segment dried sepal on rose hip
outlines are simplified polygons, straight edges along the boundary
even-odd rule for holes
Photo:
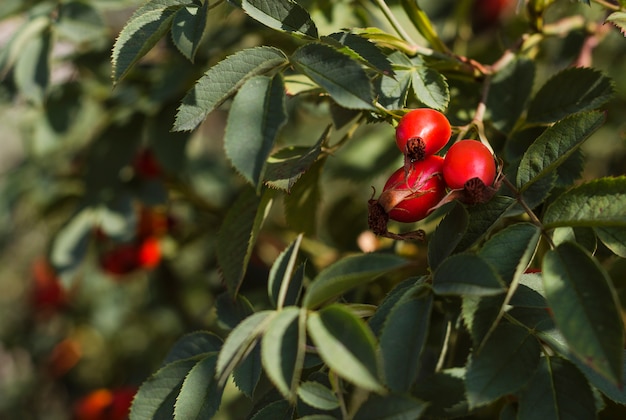
[[[401,118],[396,129],[395,137],[397,146],[405,156],[405,167],[408,167],[408,163],[423,160],[425,157],[433,155],[438,152],[446,145],[450,138],[451,134],[451,126],[446,116],[440,112],[433,109],[425,108],[418,108],[410,111]]]
[[[405,223],[411,223],[424,219],[446,194],[446,187],[442,177],[443,157],[433,155],[427,157],[420,161],[411,163],[408,168],[402,167],[395,171],[388,179],[379,198],[369,200],[369,210],[368,221],[371,230],[378,235],[399,239],[423,239],[423,231],[410,232],[403,234],[395,234],[388,231],[387,226],[389,219]]]
[[[455,143],[450,147],[445,156],[442,169],[444,182],[452,190],[448,198],[457,199],[469,205],[487,202],[494,195],[498,188],[499,180],[498,170],[495,159],[489,148],[477,140],[465,139]]]

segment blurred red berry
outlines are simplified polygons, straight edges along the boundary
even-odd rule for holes
[[[77,401],[74,410],[74,420],[124,420],[128,418],[131,404],[137,389],[129,386],[112,390],[102,388],[94,391]]]
[[[140,267],[139,258],[139,254],[137,245],[128,243],[130,244],[122,244],[106,252],[101,256],[100,265],[105,272],[115,275],[124,275],[136,270]]]
[[[144,268],[152,268],[156,267],[159,263],[161,259],[161,252],[159,240],[155,237],[148,237],[142,241],[139,247],[138,254],[138,261],[140,266]]]
[[[138,176],[145,178],[157,178],[161,176],[163,171],[160,165],[157,161],[155,156],[152,150],[143,148],[139,151],[135,157],[132,165],[135,172]]]
[[[48,261],[48,260],[42,257],[37,259],[33,264],[32,269],[32,274],[34,282],[31,298],[31,301],[35,309],[49,312],[53,312],[63,307],[67,302],[66,294],[55,271]]]

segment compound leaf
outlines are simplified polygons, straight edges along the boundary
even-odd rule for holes
[[[443,295],[463,295],[486,296],[504,293],[505,289],[501,279],[495,269],[491,267],[489,263],[479,256],[471,254],[456,254],[449,257],[442,262],[434,273],[433,278],[433,288],[436,294]]]

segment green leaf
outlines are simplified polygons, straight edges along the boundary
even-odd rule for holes
[[[298,397],[305,403],[310,406],[321,410],[328,411],[333,410],[339,407],[339,400],[336,394],[330,389],[318,382],[309,381],[301,383],[298,389]]]
[[[243,84],[234,99],[229,112],[224,139],[224,146],[227,156],[237,171],[250,183],[258,189],[260,188],[266,161],[270,154],[279,132],[287,120],[285,105],[284,85],[281,76],[277,74],[272,78],[265,76],[256,76],[249,79]]]
[[[130,18],[129,21],[137,18],[149,12],[159,10],[165,9],[171,7],[178,9],[181,6],[187,6],[191,4],[194,0],[147,0],[141,7],[137,8]]]
[[[383,326],[391,311],[399,300],[404,295],[406,291],[414,286],[418,282],[422,282],[424,278],[414,277],[410,277],[398,284],[389,292],[378,306],[376,311],[373,316],[369,319],[368,324],[376,336],[380,336]]]
[[[260,380],[263,370],[261,358],[261,345],[255,344],[252,349],[235,368],[232,375],[234,383],[239,390],[251,400],[254,398],[255,390]]]
[[[517,174],[517,185],[522,192],[539,179],[551,174],[573,154],[590,135],[598,129],[604,122],[604,114],[597,112],[589,112],[572,115],[558,122],[542,133],[528,149],[521,160]]]
[[[104,38],[108,38],[106,31],[106,25],[99,11],[90,3],[84,0],[75,0],[61,3],[59,9],[58,21],[56,23],[55,29],[60,36],[80,44],[93,44],[97,45],[101,44]]]
[[[501,294],[505,292],[504,286],[497,272],[483,259],[479,256],[471,254],[457,254],[449,257],[443,261],[434,273],[433,278],[433,289],[437,295],[464,295],[485,296]]]
[[[432,270],[436,269],[444,259],[451,255],[461,240],[468,227],[469,215],[464,206],[455,200],[454,206],[441,221],[432,235],[428,245],[428,262]]]
[[[380,336],[380,346],[383,362],[385,382],[392,391],[400,393],[409,391],[417,378],[420,363],[420,359],[429,331],[430,319],[433,303],[433,295],[430,288],[422,285],[416,285],[407,291],[394,306],[387,318]]]
[[[624,338],[623,326],[616,296],[607,273],[600,265],[598,261],[579,245],[571,242],[564,242],[555,249],[547,252],[543,260],[542,269],[546,298],[553,312],[555,323],[567,342],[571,351],[597,371],[615,383],[620,383],[622,376],[622,353]]]
[[[464,382],[465,372],[465,368],[451,368],[436,372],[432,375],[427,377],[416,384],[412,394],[429,404],[425,413],[425,418],[459,418],[468,415],[468,408],[465,393],[465,386]]]
[[[218,352],[221,348],[223,343],[221,338],[211,332],[199,331],[193,333],[187,334],[180,338],[169,351],[162,364],[164,366],[179,360],[187,359],[207,353]]]
[[[477,348],[481,346],[486,338],[493,330],[497,323],[498,318],[501,316],[502,309],[506,296],[503,294],[493,296],[479,296],[463,295],[462,302],[461,312],[463,319],[465,325],[470,334],[472,341]]]
[[[447,82],[444,76],[436,70],[425,65],[424,63],[415,66],[411,72],[411,85],[416,98],[420,102],[430,108],[443,111],[447,108],[450,100],[450,94]]]
[[[547,229],[564,226],[614,227],[626,227],[626,177],[619,177],[615,178],[600,178],[575,187],[557,197],[546,210],[543,220],[544,225]]]
[[[0,51],[0,79],[4,77],[14,65],[17,59],[20,58],[28,44],[32,42],[36,42],[37,38],[41,38],[43,32],[50,28],[50,20],[49,16],[37,16],[31,18],[19,26],[7,43],[3,47]]]
[[[347,56],[326,45],[315,43],[309,43],[297,49],[291,57],[292,64],[299,70],[327,91],[333,100],[345,108],[352,109],[374,110],[371,83],[367,75],[358,63]]]
[[[479,252],[480,257],[487,261],[491,266],[495,268],[502,280],[509,284],[525,270],[534,255],[539,242],[541,232],[540,228],[535,225],[528,223],[518,223],[509,226],[492,236],[483,246]]]
[[[518,326],[506,323],[498,326],[477,355],[473,354],[468,365],[465,381],[468,401],[471,407],[476,407],[488,404],[505,395],[518,391],[530,380],[539,363],[540,357],[540,345],[534,336],[527,330]]]
[[[469,222],[467,231],[457,247],[456,251],[462,251],[467,249],[488,234],[496,225],[500,219],[506,215],[507,211],[517,204],[514,198],[503,196],[496,196],[486,203],[474,205],[468,208],[469,216]]]
[[[393,394],[385,396],[371,395],[359,409],[353,418],[356,420],[404,420],[420,418],[429,404],[407,395],[397,395]]]
[[[169,5],[152,9],[144,13],[138,14],[129,20],[121,31],[113,47],[112,57],[113,73],[113,81],[116,83],[123,78],[136,63],[151,50],[170,28],[171,24],[176,12],[181,6],[175,5],[169,6]]]
[[[336,374],[357,386],[370,391],[381,393],[385,391],[379,380],[379,361],[376,349],[376,341],[374,335],[366,324],[349,310],[338,304],[333,304],[317,312],[311,313],[307,320],[307,330],[319,354],[324,361]]]
[[[626,34],[626,12],[621,11],[617,11],[612,13],[607,17],[605,21],[608,22],[612,23],[614,25],[621,31],[623,35]]]
[[[217,320],[220,327],[227,330],[233,330],[241,321],[249,316],[254,312],[254,308],[247,298],[239,294],[234,297],[226,291],[217,297],[215,304],[218,319]]]
[[[252,252],[256,237],[269,210],[273,201],[273,194],[268,190],[259,198],[252,189],[247,189],[242,192],[226,214],[218,233],[218,241],[221,245],[217,249],[217,259],[229,292],[233,297],[237,294],[243,280]]]
[[[279,400],[270,403],[263,407],[252,416],[249,420],[268,420],[287,419],[291,419],[293,414],[293,409],[291,405],[288,401],[283,400]]]
[[[50,63],[52,43],[52,31],[49,29],[43,31],[26,43],[17,58],[13,74],[16,86],[21,94],[28,100],[39,106],[43,106],[47,92],[50,76]]]
[[[301,375],[306,347],[305,312],[296,307],[287,307],[277,313],[270,323],[265,332],[261,344],[261,357],[265,372],[281,394],[289,401],[295,402],[297,386]]]
[[[88,250],[89,240],[93,232],[93,228],[97,221],[97,211],[91,207],[85,207],[78,210],[62,228],[57,232],[52,241],[50,256],[51,263],[62,277],[66,274],[71,274],[79,265],[83,260]]]
[[[302,284],[299,282],[292,282],[294,276],[293,274],[297,256],[302,238],[303,234],[299,234],[296,238],[276,259],[270,270],[268,282],[268,295],[271,302],[275,307],[281,308],[285,305],[294,305],[300,293]]]
[[[297,181],[314,163],[320,155],[322,142],[325,140],[330,128],[327,128],[324,134],[316,144],[312,148],[304,147],[290,147],[282,149],[271,155],[266,164],[265,177],[265,183],[268,187],[282,190],[289,193]]]
[[[189,372],[184,380],[175,404],[174,415],[174,419],[187,420],[212,418],[215,414],[220,406],[223,390],[218,387],[215,378],[215,370],[217,358],[217,353],[208,356],[197,363]]]
[[[513,60],[500,70],[492,77],[487,99],[487,116],[492,122],[495,128],[503,132],[508,133],[511,131],[524,110],[529,97],[532,91],[535,73],[535,66],[532,60],[524,58],[518,58]]]
[[[195,85],[184,97],[176,117],[173,130],[178,131],[194,130],[204,119],[207,115],[238,91],[241,86],[249,79],[255,76],[264,74],[287,63],[287,58],[281,50],[267,46],[261,46],[242,50],[224,59],[212,67],[197,81]]]
[[[528,123],[549,123],[557,121],[571,114],[596,109],[612,98],[614,94],[614,87],[613,82],[599,71],[591,68],[571,67],[556,74],[543,85],[530,103],[527,118]]]
[[[172,21],[171,32],[172,39],[175,45],[182,54],[188,59],[193,62],[205,30],[207,22],[207,14],[208,2],[203,2],[201,7],[192,6],[180,8],[176,13]]]
[[[622,228],[608,227],[598,227],[593,229],[597,236],[607,248],[617,255],[622,258],[626,258],[626,229]]]
[[[173,405],[180,386],[189,372],[198,362],[197,358],[190,358],[171,363],[163,367],[153,374],[141,385],[134,398],[131,408],[129,418],[132,420],[151,420],[155,418],[158,412],[162,410],[170,410],[169,405]]]
[[[539,367],[526,387],[519,395],[519,403],[518,420],[533,420],[539,418],[579,419],[597,417],[594,398],[593,394],[585,378],[575,366],[565,360],[558,357],[543,357],[541,361]]]
[[[365,284],[392,270],[405,266],[407,262],[405,259],[392,254],[362,254],[346,257],[327,267],[318,274],[307,289],[304,296],[303,305],[310,309],[316,308],[325,302],[338,296],[359,285]]]
[[[363,61],[366,65],[380,73],[392,76],[394,72],[391,64],[389,60],[379,47],[367,39],[359,35],[348,32],[336,32],[322,38],[322,40],[328,42],[334,46],[345,47],[359,59]]]
[[[615,402],[622,405],[626,404],[626,389],[621,385],[617,385],[596,372],[579,359],[573,355],[565,353],[565,357],[570,361],[573,362],[576,366],[585,376],[589,381],[591,385],[595,387],[605,395],[606,397]],[[622,374],[622,380],[619,384],[623,384],[626,376],[626,358],[623,359]],[[625,349],[623,353],[626,353]]]
[[[226,379],[235,367],[245,356],[255,343],[259,336],[264,332],[271,321],[275,317],[276,312],[268,310],[255,313],[244,320],[228,335],[220,352],[218,357],[216,369],[216,374],[219,384],[223,384]]]
[[[552,241],[555,246],[567,241],[576,242],[593,255],[597,249],[597,238],[593,228],[585,227],[560,227],[553,230],[552,235]]]
[[[318,37],[318,31],[308,12],[296,2],[292,0],[242,0],[241,5],[244,11],[251,17],[261,23],[273,29],[315,39]]]
[[[289,227],[293,230],[302,232],[308,236],[314,236],[317,230],[318,210],[321,199],[320,179],[326,159],[323,158],[316,161],[300,178],[295,184],[290,193],[284,196],[284,204],[286,221]]]

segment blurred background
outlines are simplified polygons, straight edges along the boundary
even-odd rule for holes
[[[110,51],[120,30],[142,0],[1,0],[0,19],[0,419],[125,419],[136,388],[158,367],[173,343],[182,335],[202,328],[226,336],[229,327],[216,322],[215,308],[224,292],[215,255],[221,222],[245,183],[228,165],[221,144],[228,104],[216,111],[194,133],[174,133],[170,131],[181,98],[207,68],[229,54],[250,46],[270,44],[291,52],[298,42],[254,23],[227,2],[218,2],[210,12],[207,32],[193,64],[183,57],[166,35],[120,84],[112,86]],[[256,309],[266,307],[266,278],[271,263],[298,231],[308,232],[302,246],[316,268],[344,253],[388,246],[367,232],[367,202],[373,186],[380,190],[388,173],[402,164],[389,123],[377,123],[358,126],[350,141],[326,162],[320,183],[309,187],[315,204],[310,208],[286,202],[275,204],[256,245],[241,293]],[[590,65],[614,78],[617,95],[607,108],[607,123],[583,146],[586,160],[583,178],[626,174],[626,41],[618,29],[606,24],[590,40],[585,25],[601,25],[607,13],[599,6],[559,0],[549,10],[545,21],[582,15],[581,26],[542,42],[536,53],[538,87],[555,71],[571,65]],[[515,0],[420,1],[446,43],[457,52],[489,65],[529,27],[524,11]],[[392,31],[370,0],[300,1],[311,13],[322,35],[347,27],[377,26]],[[290,120],[276,146],[311,145],[322,135],[323,127],[341,115],[326,102],[293,95],[288,102]],[[456,126],[468,123],[480,95],[480,84],[450,78],[451,102],[448,117]],[[229,385],[219,418],[243,418],[250,404]],[[511,153],[505,135],[488,126],[488,135],[501,154]],[[626,289],[625,267],[607,262],[620,294]],[[376,301],[385,292],[376,284],[361,292],[363,301]],[[424,260],[424,249],[414,245],[396,245],[400,252]],[[403,24],[417,40],[397,1],[388,2]],[[332,134],[340,139],[348,129]]]

